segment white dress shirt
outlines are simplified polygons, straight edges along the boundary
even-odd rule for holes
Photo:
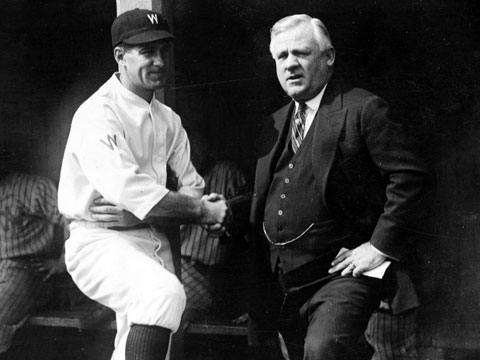
[[[307,106],[306,113],[306,120],[304,133],[304,137],[306,136],[312,124],[319,107],[325,91],[327,85],[325,85],[321,91],[313,98],[305,102]],[[297,112],[298,111],[299,103],[295,101],[295,112]]]

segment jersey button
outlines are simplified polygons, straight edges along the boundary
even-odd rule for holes
[[[290,179],[288,178],[287,179],[286,177],[285,182],[287,185],[290,181]]]
[[[279,216],[282,216],[283,215],[283,211],[281,210],[279,210],[278,213]]]
[[[286,197],[286,195],[285,194],[281,194],[280,197],[281,199],[285,199]]]
[[[289,169],[293,169],[294,167],[294,166],[291,162],[288,166]]]

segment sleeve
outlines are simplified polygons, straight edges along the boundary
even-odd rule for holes
[[[65,217],[61,215],[58,209],[57,194],[57,190],[53,181],[44,177],[39,177],[35,188],[34,203],[36,208],[35,213],[39,213],[49,222],[59,227],[63,233],[63,240],[67,239],[69,235],[68,223]]]
[[[203,195],[205,184],[204,180],[197,172],[191,161],[190,153],[191,149],[187,134],[185,130],[181,125],[180,119],[177,115],[173,115],[176,117],[175,122],[176,127],[173,138],[171,151],[168,160],[168,164],[174,173],[178,181],[178,192],[192,197],[199,198]]]
[[[57,191],[55,186],[53,182],[49,179],[41,177],[38,177],[34,195],[35,201],[36,213],[40,213],[42,217],[43,217],[49,221],[58,225],[63,225],[63,216],[59,213],[57,205]]]
[[[79,142],[75,145],[75,154],[79,164],[85,176],[96,190],[108,201],[121,207],[133,213],[138,219],[143,219],[148,213],[169,191],[165,186],[158,184],[154,178],[139,172],[139,167],[128,144],[121,124],[113,111],[106,106],[99,105],[94,109],[84,110],[75,117],[80,126]]]
[[[427,197],[427,188],[429,173],[425,162],[418,152],[414,143],[408,135],[402,125],[390,119],[388,106],[385,101],[375,96],[371,96],[366,103],[361,114],[362,132],[370,155],[375,165],[379,169],[386,184],[385,190],[386,200],[382,213],[374,229],[370,242],[380,252],[392,258],[397,259],[401,258],[407,241],[408,234],[414,229]]]

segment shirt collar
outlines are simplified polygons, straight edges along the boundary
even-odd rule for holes
[[[120,94],[128,99],[129,99],[145,106],[149,106],[155,103],[156,96],[155,95],[155,91],[152,98],[153,99],[149,102],[151,103],[146,102],[143,98],[134,93],[128,89],[121,83],[120,78],[120,74],[119,72],[115,72],[112,77],[112,81],[113,81],[115,87]]]
[[[327,84],[326,84],[320,92],[313,98],[304,103],[308,106],[307,111],[313,110],[315,114],[316,113],[319,107],[325,91]],[[295,111],[299,110],[298,109],[299,103],[295,101]]]

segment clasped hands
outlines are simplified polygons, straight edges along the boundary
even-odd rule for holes
[[[341,271],[341,276],[352,274],[353,277],[358,277],[367,271],[375,268],[383,263],[387,258],[387,257],[374,248],[369,242],[366,242],[354,249],[341,251],[332,262],[329,271],[330,274]]]
[[[201,215],[197,222],[209,231],[210,235],[217,237],[222,236],[226,231],[227,227],[230,223],[232,218],[232,213],[223,195],[215,193],[203,196],[200,200],[201,210]],[[120,207],[109,202],[101,196],[94,199],[89,209],[93,219],[100,222],[113,222],[112,229],[118,228],[133,227],[143,222],[130,212]]]
[[[230,207],[224,196],[216,193],[212,193],[208,195],[204,195],[201,199],[204,209],[209,209],[210,215],[201,220],[200,222],[204,228],[208,231],[211,236],[215,237],[219,237],[226,233],[228,234],[227,227],[231,224],[232,220],[232,212]]]

